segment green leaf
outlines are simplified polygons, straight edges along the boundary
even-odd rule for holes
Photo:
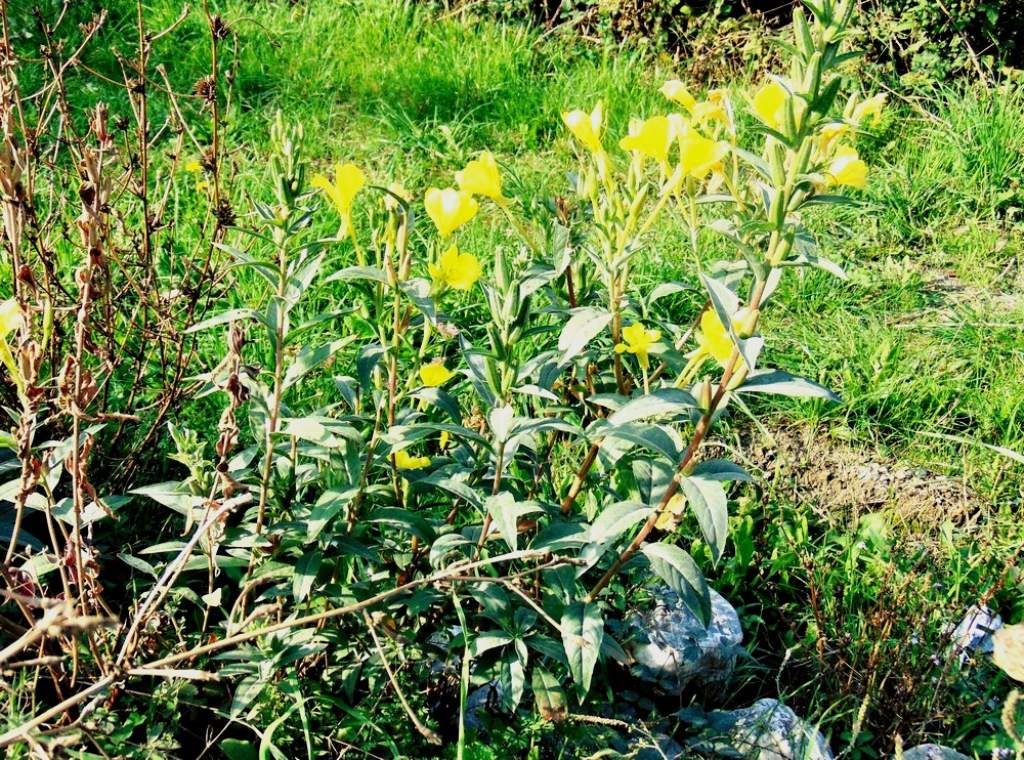
[[[677,442],[664,428],[655,425],[627,424],[614,426],[605,423],[591,427],[590,434],[604,437],[613,440],[620,440],[641,446],[653,452],[662,456],[673,463],[677,463],[681,455]]]
[[[740,387],[735,389],[733,393],[762,393],[780,395],[792,397],[821,398],[836,402],[841,402],[841,398],[829,389],[819,384],[809,380],[791,375],[783,371],[775,369],[762,369],[751,372]]]
[[[561,619],[562,640],[572,676],[577,685],[581,700],[589,691],[594,670],[600,654],[604,632],[604,622],[600,609],[596,603],[576,602],[566,607]]]
[[[286,389],[292,386],[308,373],[325,362],[338,351],[355,340],[359,336],[349,335],[314,348],[307,346],[300,350],[286,372],[283,382],[283,388]]]
[[[234,692],[230,709],[230,715],[237,718],[262,692],[267,682],[258,674],[254,674],[246,677],[240,681]]]
[[[223,324],[234,321],[254,320],[264,322],[263,316],[255,310],[250,308],[240,308],[229,310],[192,325],[184,331],[186,335],[201,331]]]
[[[562,355],[563,362],[567,362],[582,351],[590,341],[604,329],[611,320],[612,314],[608,311],[585,307],[573,311],[573,315],[564,326],[559,338],[558,348]]]
[[[622,501],[611,505],[603,510],[594,521],[591,527],[589,536],[591,542],[600,544],[613,540],[637,523],[648,518],[654,509],[638,502],[628,501]]]
[[[322,555],[320,549],[314,549],[301,556],[296,564],[292,587],[294,597],[297,602],[305,600],[309,595],[321,565]]]
[[[648,543],[643,546],[642,551],[650,562],[652,571],[679,595],[680,600],[706,625],[710,624],[711,614],[711,605],[710,592],[703,574],[689,554],[675,545],[663,543]]]
[[[225,739],[220,743],[219,748],[228,760],[258,760],[259,755],[255,747],[249,742],[237,739]]]
[[[697,475],[692,475],[681,479],[681,486],[687,498],[688,504],[695,514],[704,537],[710,548],[713,561],[717,564],[724,551],[728,535],[728,521],[727,498],[721,481]]]
[[[608,418],[608,422],[613,425],[622,425],[640,420],[679,414],[697,407],[697,403],[690,393],[674,388],[661,388],[651,393],[631,400]]]
[[[722,459],[714,459],[701,462],[692,471],[692,475],[712,480],[727,481],[745,481],[749,482],[753,480],[752,476],[744,469],[731,461]]]
[[[387,284],[387,277],[385,272],[378,268],[366,266],[352,266],[340,270],[330,275],[323,280],[324,283],[339,281],[370,281],[382,284]]]
[[[383,507],[375,510],[369,515],[363,519],[368,522],[375,523],[381,523],[404,531],[418,538],[425,543],[431,543],[434,538],[434,531],[424,519],[406,510],[395,507]]]
[[[513,637],[501,631],[486,631],[476,636],[473,640],[470,649],[470,656],[475,659],[488,651],[505,646],[513,641]]]
[[[541,507],[537,504],[519,503],[510,492],[502,492],[486,498],[485,507],[500,531],[501,536],[513,551],[517,550],[518,519],[523,515],[541,511]]]
[[[543,719],[553,722],[560,722],[565,720],[568,715],[565,693],[557,680],[551,673],[541,667],[534,667],[531,683],[538,712]]]

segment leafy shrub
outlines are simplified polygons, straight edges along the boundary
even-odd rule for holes
[[[711,80],[721,79],[727,71],[743,70],[753,54],[767,53],[758,42],[765,29],[788,21],[791,4],[764,0],[712,0],[689,2],[678,0],[581,0],[553,3],[542,0],[518,0],[514,2],[484,2],[482,12],[501,17],[526,19],[549,26],[564,24],[602,36],[652,41],[659,46],[679,51],[697,66],[696,70]],[[1015,0],[955,0],[945,3],[928,0],[865,0],[863,11],[863,45],[872,58],[892,65],[899,74],[909,73],[928,79],[943,79],[955,74],[977,75],[981,70],[990,71],[994,66],[1024,66],[1024,6]],[[479,9],[480,2],[466,6]]]

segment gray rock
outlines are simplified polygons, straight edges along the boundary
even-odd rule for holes
[[[466,728],[477,731],[484,728],[484,715],[496,716],[503,713],[502,706],[504,694],[504,690],[499,680],[493,680],[468,693],[466,701],[465,722]]]
[[[968,609],[964,617],[951,633],[950,640],[954,655],[958,656],[961,665],[965,664],[975,652],[991,653],[993,649],[992,633],[1002,627],[1003,623],[1000,616],[992,612],[987,606],[974,604]]]
[[[655,684],[666,691],[678,694],[691,684],[699,685],[714,693],[721,692],[733,670],[738,656],[745,653],[741,646],[743,636],[738,615],[733,607],[719,594],[711,589],[712,619],[707,628],[680,600],[674,592],[666,588],[657,593],[658,602],[650,613],[636,614],[629,620],[638,633],[627,648],[633,660],[632,671],[640,678]]]
[[[903,752],[903,760],[971,760],[968,757],[950,748],[939,745],[927,743],[916,746]]]
[[[717,710],[706,714],[699,710],[683,710],[678,715],[684,720],[703,727],[701,735],[690,742],[691,747],[697,751],[714,753],[720,756],[748,760],[833,760],[833,755],[825,739],[816,728],[800,718],[789,708],[774,699],[761,699],[749,707],[730,711]]]

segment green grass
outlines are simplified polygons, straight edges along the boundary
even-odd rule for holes
[[[933,633],[992,583],[1020,535],[1012,515],[1022,497],[1021,467],[987,449],[924,435],[945,434],[1024,452],[1024,97],[1024,92],[959,86],[896,98],[888,117],[863,151],[874,169],[864,205],[813,220],[827,240],[826,255],[843,265],[850,279],[841,283],[822,273],[787,279],[764,326],[769,361],[799,371],[837,390],[844,404],[772,403],[769,425],[811,425],[822,435],[854,443],[870,456],[964,479],[984,507],[976,522],[945,544],[938,532],[941,516],[912,536],[897,534],[851,558],[858,535],[841,515],[815,517],[808,507],[770,489],[755,513],[766,568],[730,567],[719,576],[742,599],[759,656],[769,665],[789,645],[813,646],[805,594],[816,582],[830,599],[828,641],[852,640],[844,661],[863,667],[863,642],[871,640],[875,597],[886,597],[885,613],[904,616],[898,630],[909,635],[915,615],[930,615],[924,630]],[[489,147],[507,169],[509,193],[520,198],[567,193],[565,175],[575,165],[559,113],[604,99],[615,134],[623,132],[629,114],[650,114],[666,108],[656,88],[668,76],[686,77],[685,63],[678,69],[643,49],[587,44],[570,37],[475,19],[433,18],[422,7],[379,0],[341,4],[329,2],[251,4],[239,1],[214,4],[236,36],[222,65],[234,78],[222,138],[231,157],[227,191],[240,211],[263,184],[271,112],[304,126],[310,152],[324,165],[352,159],[382,184],[396,179],[419,195],[431,184],[450,183],[450,176],[476,151]],[[175,34],[158,41],[154,57],[165,64],[176,90],[186,93],[210,69],[207,35],[201,15],[194,12]],[[680,225],[668,216],[654,232],[640,282],[680,279],[697,286],[696,265]],[[860,702],[842,697],[842,683],[827,680],[819,687],[786,684],[810,716],[823,719],[838,750]],[[118,2],[105,29],[84,59],[89,68],[117,77],[109,45],[131,46],[134,4]],[[127,108],[116,92],[83,70],[80,87],[70,86],[78,107],[106,97],[117,115]],[[155,30],[172,22],[180,10],[175,0],[146,2],[147,24]],[[463,247],[485,254],[508,241],[478,226]],[[957,582],[958,594],[933,591],[921,569],[924,555],[946,583]],[[952,721],[916,726],[918,731],[951,730],[960,738],[973,738],[972,727]],[[725,253],[723,242],[705,237],[699,263],[706,266]],[[693,313],[703,300],[696,292],[664,302],[678,312]],[[230,298],[238,305],[254,298],[258,284],[242,277]],[[182,180],[178,202],[182,219],[201,201]],[[793,546],[787,527],[811,519],[789,556],[780,547]],[[827,663],[806,657],[799,672],[810,680]],[[194,231],[182,226],[174,245],[186,250]],[[214,413],[196,405],[184,417],[193,421]],[[753,681],[770,690],[773,674],[760,674]],[[1018,579],[996,598],[1008,604]],[[922,649],[903,653],[910,658],[930,656]],[[779,605],[770,615],[758,606]]]

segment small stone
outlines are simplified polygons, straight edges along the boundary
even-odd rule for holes
[[[950,748],[943,746],[934,744],[926,743],[917,746],[903,752],[903,760],[970,760],[968,757]]]
[[[466,700],[465,723],[467,729],[478,731],[484,728],[484,715],[496,716],[504,714],[502,708],[504,690],[499,680],[495,680],[487,683],[469,693]]]
[[[991,653],[993,649],[992,633],[1001,628],[1003,624],[1000,616],[992,612],[987,606],[975,604],[968,609],[964,617],[951,633],[950,638],[953,653],[958,656],[961,666],[965,664],[975,652]]]
[[[712,693],[721,692],[733,670],[738,656],[743,652],[741,645],[743,636],[737,611],[719,594],[711,589],[712,612],[711,621],[707,628],[680,600],[674,592],[666,588],[657,592],[658,603],[652,612],[632,616],[630,623],[639,634],[626,646],[633,659],[633,671],[637,677],[655,684],[667,692],[677,694],[692,684],[703,686]]]
[[[702,735],[690,741],[691,748],[698,751],[747,760],[833,760],[833,755],[825,739],[816,728],[800,718],[788,707],[773,698],[760,699],[749,707],[730,711],[715,710],[704,715],[701,710],[687,709],[677,714],[680,718],[703,728]]]

